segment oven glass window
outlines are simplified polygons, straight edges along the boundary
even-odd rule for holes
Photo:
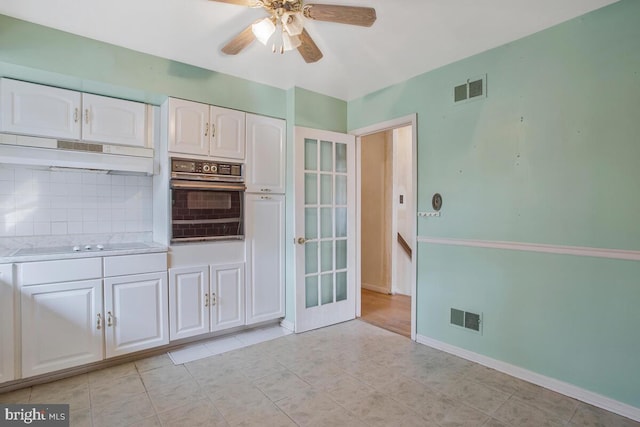
[[[189,240],[199,240],[233,238],[242,237],[244,233],[243,226],[243,192],[234,190],[172,189],[172,241]]]

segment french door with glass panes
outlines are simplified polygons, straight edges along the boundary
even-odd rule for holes
[[[356,224],[355,181],[355,138],[350,135],[312,129],[295,127],[295,227],[296,307],[295,332],[301,332],[326,326],[355,318],[355,276],[355,228]]]

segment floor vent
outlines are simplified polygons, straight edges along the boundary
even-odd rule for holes
[[[455,103],[474,100],[481,99],[486,97],[486,75],[483,76],[467,79],[466,83],[458,85],[454,87],[454,101]]]
[[[451,308],[450,315],[450,324],[456,326],[460,327],[477,332],[481,332],[481,314],[474,313],[461,310],[453,308]]]

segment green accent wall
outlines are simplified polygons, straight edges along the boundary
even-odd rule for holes
[[[347,133],[347,104],[345,101],[300,88],[295,88],[294,94],[295,110],[295,125],[298,126],[344,133]]]
[[[640,190],[640,140],[640,1],[624,0],[522,39],[435,70],[348,103],[348,129],[356,129],[413,113],[418,116],[418,211],[431,211],[431,196],[438,191],[444,197],[441,218],[418,218],[418,236],[640,250]],[[440,245],[423,243],[418,245],[417,333],[552,377],[640,408],[640,371],[637,366],[640,349],[640,262]],[[448,310],[453,307],[484,313],[484,333],[480,335],[449,326]],[[454,104],[453,88],[470,78],[487,75],[487,98]]]

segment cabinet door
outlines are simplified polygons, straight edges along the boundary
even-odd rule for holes
[[[74,140],[80,139],[81,106],[81,94],[78,92],[23,82],[3,78],[0,83],[1,104],[0,129],[5,132]]]
[[[112,278],[105,278],[104,283],[105,287],[106,357],[111,357],[168,344],[169,340],[168,327],[168,313],[167,282],[166,273],[160,272]]]
[[[211,143],[210,156],[217,157],[244,160],[245,156],[245,112],[211,106],[211,121],[212,125],[211,132]]]
[[[21,287],[22,349],[22,377],[28,377],[97,361],[103,360],[103,329],[105,325],[102,319],[102,280],[97,280],[27,286]]]
[[[285,160],[286,122],[282,120],[248,114],[246,118],[247,130],[246,177],[247,192],[259,193],[285,193]]]
[[[171,98],[169,100],[169,132],[168,151],[177,153],[201,155],[207,156],[209,152],[210,131],[209,127],[209,106],[205,104]]]
[[[211,311],[211,331],[216,331],[238,326],[244,325],[244,291],[245,287],[244,274],[244,263],[237,264],[211,265],[211,276],[212,280],[211,285],[210,305]]]
[[[88,141],[145,147],[146,137],[146,109],[145,104],[90,94],[82,94],[82,100],[83,114],[82,139]]]
[[[14,369],[14,315],[13,304],[14,302],[12,264],[2,264],[0,267],[0,383],[13,380],[15,376]]]
[[[284,225],[284,195],[265,195],[247,194],[246,199],[246,221],[247,275],[248,273],[246,306],[247,312],[247,325],[268,320],[276,319],[284,316]]]
[[[183,268],[173,268],[169,270],[169,306],[170,328],[170,341],[208,333],[210,329],[209,322],[209,309],[208,305],[209,291],[209,266],[198,266]]]

